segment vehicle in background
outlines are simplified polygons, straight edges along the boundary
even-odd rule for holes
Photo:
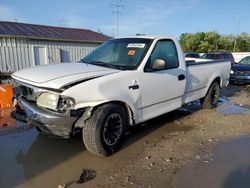
[[[235,61],[234,58],[232,54],[233,53],[227,52],[209,52],[211,53],[207,53],[201,56],[201,58],[208,59],[223,60],[230,60],[232,65],[233,63],[234,65]]]
[[[185,53],[185,57],[194,58],[200,58],[200,54],[199,53],[187,52],[189,53]]]
[[[230,76],[230,81],[236,83],[250,83],[250,56],[247,56],[241,60],[236,64],[233,65],[232,68]]]

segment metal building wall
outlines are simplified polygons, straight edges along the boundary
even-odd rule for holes
[[[34,54],[34,47],[42,47],[46,49],[47,55],[47,63],[61,63],[61,51],[64,50],[69,53],[69,62],[78,61],[96,48],[101,44],[97,43],[87,43],[52,41],[46,40],[48,41],[42,40],[27,39],[17,38],[10,38],[0,37],[0,72],[14,71],[30,67],[35,65]]]

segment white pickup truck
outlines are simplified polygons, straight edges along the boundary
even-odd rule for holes
[[[41,132],[66,138],[70,137],[75,130],[82,130],[83,141],[86,147],[90,152],[102,156],[107,156],[117,151],[125,135],[128,126],[133,126],[176,109],[187,103],[200,99],[202,107],[207,108],[212,108],[216,106],[219,99],[220,89],[228,84],[230,73],[231,65],[230,61],[210,61],[196,62],[193,60],[186,62],[184,58],[182,50],[177,39],[172,37],[132,37],[128,38],[121,38],[109,40],[84,58],[80,62],[55,64],[39,66],[15,72],[12,76],[22,91],[16,94],[17,108],[16,118],[23,109],[24,114],[31,124],[36,126]]]

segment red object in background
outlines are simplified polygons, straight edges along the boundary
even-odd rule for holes
[[[0,108],[8,108],[13,107],[12,99],[13,97],[13,88],[11,84],[6,84],[4,85],[0,85]]]

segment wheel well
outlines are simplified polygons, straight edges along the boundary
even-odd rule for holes
[[[215,81],[218,82],[219,86],[221,86],[221,81],[220,77],[216,77],[212,83]]]
[[[103,103],[94,107],[92,111],[96,110],[97,108],[103,105],[111,103],[120,105],[125,111],[127,115],[128,124],[131,125],[135,124],[135,122],[133,112],[129,105],[121,101],[109,101],[111,102]]]
[[[217,82],[221,88],[221,81],[220,77],[216,77],[210,84],[208,87],[204,96],[206,96],[208,92],[210,87],[211,87],[212,83]]]

